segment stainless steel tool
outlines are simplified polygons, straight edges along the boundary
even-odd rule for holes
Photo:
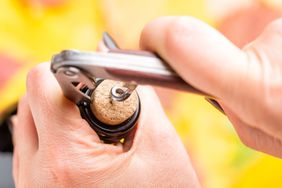
[[[118,88],[114,88],[112,92],[113,97],[119,100],[127,94],[134,90],[137,84],[153,85],[181,90],[207,96],[205,93],[193,87],[176,74],[174,70],[164,61],[153,53],[141,51],[132,51],[116,49],[110,49],[106,52],[83,52],[71,50],[66,50],[54,56],[51,63],[51,69],[57,78],[63,89],[66,96],[73,101],[77,103],[79,101],[83,98],[86,100],[90,100],[89,95],[95,87],[97,80],[101,78],[106,79],[123,81],[127,83],[125,86],[128,90],[122,93],[118,92]]]
[[[138,84],[143,85],[153,85],[185,91],[197,94],[204,95],[210,103],[222,112],[223,111],[219,104],[209,95],[195,88],[185,81],[162,59],[155,54],[145,51],[120,50],[116,44],[106,32],[103,36],[103,41],[108,50],[101,52],[82,52],[74,50],[66,50],[54,56],[51,62],[51,70],[55,75],[64,91],[64,93],[68,98],[76,103],[82,100],[90,101],[91,97],[90,96],[100,78],[123,81],[125,82],[123,89],[121,88],[113,87],[111,94],[113,99],[120,101],[125,100],[135,88]]]
[[[71,51],[64,51],[54,57],[51,63],[51,69],[56,76],[59,82],[64,86],[60,85],[67,90],[65,93],[70,99],[77,102],[77,96],[83,97],[87,100],[88,99],[87,92],[94,89],[98,78],[123,81],[128,82],[127,87],[137,84],[155,85],[165,87],[173,88],[204,95],[204,93],[196,89],[184,81],[166,64],[159,58],[149,53],[135,54],[124,53],[123,51],[119,52],[87,52]]]

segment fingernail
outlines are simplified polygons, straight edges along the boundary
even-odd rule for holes
[[[112,49],[119,49],[118,45],[116,43],[113,39],[109,34],[110,33],[104,32],[103,35],[103,41],[107,48]]]
[[[212,105],[218,110],[225,115],[225,113],[223,109],[217,101],[213,99],[209,98],[205,98],[206,102],[207,101]]]

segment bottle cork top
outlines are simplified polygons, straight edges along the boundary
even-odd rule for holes
[[[133,92],[130,96],[130,97],[123,101],[116,101],[112,99],[111,95],[111,91],[112,87],[117,86],[123,87],[123,83],[121,82],[109,80],[104,80],[98,85],[92,94],[91,98],[92,98],[91,110],[98,120],[106,124],[111,125],[117,125],[122,123],[132,116],[136,110],[139,104],[138,97],[136,91]]]

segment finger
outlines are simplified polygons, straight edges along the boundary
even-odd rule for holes
[[[246,55],[219,33],[208,25],[190,17],[164,17],[155,20],[147,25],[142,32],[140,43],[141,48],[156,52],[163,58],[179,73],[182,78],[195,87],[205,92],[222,99],[230,99],[238,88],[242,87],[241,83],[245,76],[247,70]]]
[[[55,78],[50,71],[50,63],[44,63],[40,64],[29,72],[27,82],[27,93],[30,106],[32,114],[33,115],[35,124],[38,130],[39,137],[44,138],[48,141],[50,138],[50,136],[56,136],[57,138],[64,137],[72,136],[73,135],[78,136],[77,134],[90,137],[96,142],[100,141],[97,135],[90,127],[85,120],[81,118],[79,110],[75,104],[64,97],[62,91]]]
[[[224,110],[228,116],[241,140],[245,145],[256,150],[281,158],[282,156],[281,147],[282,149],[282,144],[281,140],[277,139],[272,136],[269,136],[268,134],[257,128],[256,129],[254,125],[250,126],[244,122],[237,116],[227,107],[223,105]]]
[[[16,125],[15,123],[13,126],[13,137],[14,145],[16,149],[18,154],[22,156],[29,156],[33,154],[37,151],[38,145],[38,137],[34,122],[31,113],[26,96],[20,100],[18,108]]]
[[[152,88],[147,86],[138,86],[138,93],[140,97],[141,103],[141,112],[138,123],[137,130],[135,136],[135,144],[142,144],[137,147],[144,148],[148,149],[150,145],[150,147],[155,147],[159,146],[158,149],[161,149],[163,144],[167,143],[169,141],[170,143],[182,145],[182,144],[174,128],[171,124],[166,115],[156,94]]]
[[[245,120],[243,121],[250,125],[254,125],[268,134],[278,137],[281,135],[281,118],[279,118],[281,113],[281,101],[282,79],[281,74],[282,66],[281,62],[282,56],[282,51],[280,50],[282,47],[282,19],[278,19],[268,25],[259,37],[254,41],[245,47],[244,50],[248,57],[249,65],[254,64],[257,66],[252,66],[250,74],[254,75],[244,82],[249,82],[250,88],[245,90],[244,98],[244,102],[241,101],[236,107],[234,105],[232,110],[237,114],[239,118]],[[270,118],[275,117],[277,118]],[[263,126],[268,125],[270,126]]]
[[[247,46],[247,48],[251,46],[256,46],[254,47],[259,48],[264,52],[262,53],[267,54],[268,57],[270,61],[268,62],[272,63],[277,61],[277,59],[282,59],[282,53],[280,49],[281,49],[282,43],[282,18],[280,18],[270,23],[264,30],[261,34],[254,42]],[[280,64],[279,64],[280,66],[282,65]]]
[[[245,53],[248,55],[249,61],[258,65],[259,71],[256,71],[260,79],[257,84],[257,87],[260,92],[260,95],[252,95],[252,98],[256,98],[256,104],[253,105],[258,105],[257,109],[261,111],[256,114],[258,117],[262,117],[262,119],[258,119],[263,122],[262,124],[274,124],[278,125],[281,123],[281,119],[269,118],[265,118],[266,115],[270,116],[280,116],[281,108],[274,107],[281,103],[281,99],[280,95],[282,88],[282,78],[281,74],[282,66],[281,59],[282,61],[282,19],[278,19],[269,24],[262,33],[255,41],[248,45],[244,49]],[[274,132],[281,131],[276,129]]]
[[[194,170],[192,166],[188,155],[186,150],[184,146],[171,123],[169,121],[162,108],[159,100],[152,87],[142,87],[138,87],[138,92],[140,96],[141,104],[141,112],[137,127],[133,144],[131,148],[125,155],[138,157],[145,160],[147,165],[149,165],[151,169],[154,165],[157,169],[159,167],[160,163],[162,163],[162,169],[170,170],[170,172],[179,172],[181,169],[182,176],[179,177],[179,181],[186,181],[182,177],[192,177],[191,182],[198,185],[198,180]],[[163,163],[161,161],[171,161],[167,163]],[[173,163],[173,168],[171,168],[171,163]],[[194,185],[191,187],[200,187],[195,185]],[[182,167],[185,166],[185,169]]]

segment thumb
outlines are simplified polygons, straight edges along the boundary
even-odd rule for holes
[[[244,79],[247,69],[247,59],[245,54],[231,43],[222,35],[214,29],[206,24],[196,19],[189,17],[164,17],[155,20],[148,24],[144,29],[142,33],[140,42],[141,48],[156,52],[168,62],[183,79],[195,87],[211,95],[219,98],[228,100],[240,86],[241,80]]]
[[[84,137],[90,136],[95,142],[99,142],[99,138],[87,123],[81,118],[79,110],[75,104],[68,100],[64,97],[60,87],[49,69],[50,69],[50,63],[43,63],[38,65],[29,72],[27,80],[27,95],[29,104],[36,128],[38,132],[39,139],[46,140],[50,140],[50,136],[54,136],[57,138],[61,138],[68,135],[76,134],[80,134]]]

